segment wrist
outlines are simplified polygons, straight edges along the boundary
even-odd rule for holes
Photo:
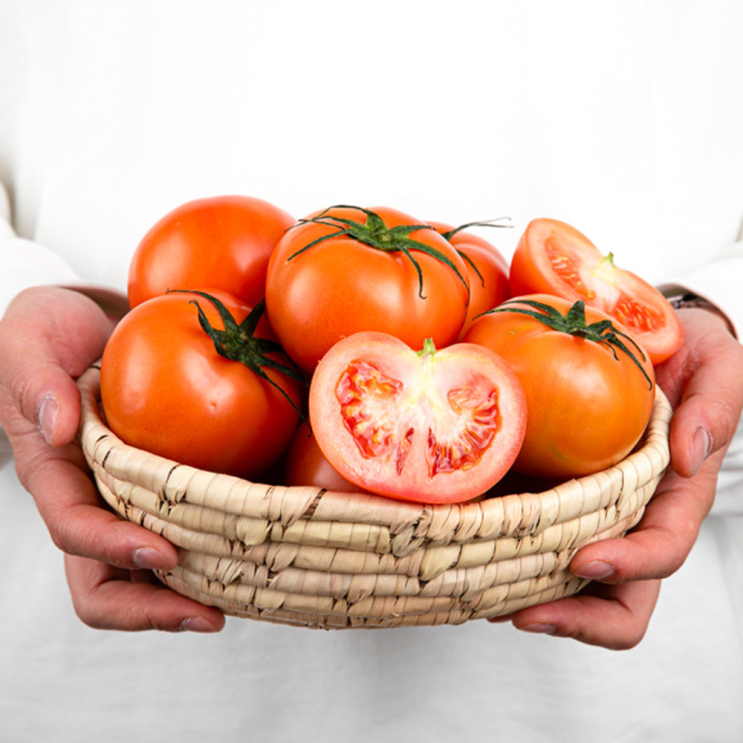
[[[730,333],[737,338],[733,324],[725,313],[716,305],[705,297],[701,296],[679,284],[668,283],[668,284],[659,285],[657,288],[675,310],[692,309],[701,309],[715,314],[721,318],[725,323]]]

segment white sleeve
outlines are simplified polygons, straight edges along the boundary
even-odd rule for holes
[[[0,317],[1,319],[13,298],[24,289],[41,285],[54,285],[74,288],[88,295],[113,314],[122,315],[126,310],[126,298],[116,291],[103,287],[94,286],[80,277],[62,257],[53,251],[35,242],[18,236],[11,225],[9,200],[4,186],[0,182]]]
[[[674,282],[713,303],[725,314],[736,333],[738,339],[743,339],[743,292],[741,288],[743,281],[743,242],[736,242],[718,254],[715,260],[706,263],[682,276],[676,278]]]

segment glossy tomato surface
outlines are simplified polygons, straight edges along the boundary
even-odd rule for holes
[[[238,361],[229,360],[217,354],[214,343],[200,326],[196,301],[213,327],[224,328],[220,317],[209,301],[192,294],[173,293],[144,302],[125,316],[115,329],[104,351],[101,366],[101,398],[109,427],[127,444],[176,461],[211,471],[252,478],[264,471],[283,454],[298,424],[299,415],[282,393]],[[264,371],[291,397],[297,407],[302,407],[304,391],[300,382],[268,368]],[[228,295],[214,292],[238,322],[246,317],[250,308]],[[258,326],[257,335],[271,340],[271,332],[264,318]],[[281,354],[271,354],[271,358],[286,362]]]
[[[462,257],[465,263],[470,291],[470,299],[464,324],[459,335],[460,340],[470,327],[475,317],[505,301],[510,296],[509,273],[509,264],[500,251],[491,243],[478,235],[466,230],[453,231],[457,228],[444,223],[429,222],[440,234],[444,235]]]
[[[534,310],[518,300],[538,301],[567,315],[574,303],[550,295],[533,295],[511,300],[501,307],[509,310],[486,314],[475,323],[465,337],[466,342],[482,345],[501,355],[509,364],[521,381],[527,401],[527,427],[523,445],[513,469],[531,476],[564,479],[591,474],[617,463],[631,451],[641,437],[650,419],[655,396],[655,380],[653,366],[627,338],[622,340],[634,354],[640,366],[626,353],[610,345],[552,329],[540,321],[514,310]],[[604,312],[585,306],[586,323],[612,321]]]
[[[370,210],[342,207],[309,216],[320,221],[307,221],[288,231],[276,248],[269,263],[266,293],[268,317],[284,349],[299,366],[310,372],[335,342],[356,332],[369,330],[390,333],[413,347],[421,347],[427,337],[441,348],[455,341],[465,320],[469,293],[464,262],[452,245],[430,227],[405,231],[423,223],[395,209],[381,207]],[[347,221],[368,227],[371,221],[367,210],[379,217],[386,228],[374,236],[376,246],[342,233]],[[394,229],[401,229],[404,249],[391,249]],[[426,248],[444,257],[443,261],[426,253]]]
[[[291,486],[313,486],[336,492],[362,492],[361,488],[347,480],[332,467],[320,448],[314,435],[306,422],[301,422],[290,444],[283,462],[282,473],[282,483]]]
[[[512,296],[540,293],[554,294],[573,301],[581,300],[611,316],[644,347],[654,364],[660,363],[671,356],[683,344],[683,330],[674,310],[658,290],[639,276],[614,264],[613,256],[604,256],[588,238],[573,227],[558,220],[541,218],[531,221],[520,239],[511,262],[510,285]]]
[[[311,382],[309,407],[311,424],[321,449],[331,464],[347,480],[370,492],[403,500],[429,503],[464,502],[484,493],[503,477],[519,451],[526,424],[524,395],[516,376],[501,358],[486,349],[470,344],[457,344],[435,352],[428,343],[420,354],[389,334],[362,331],[339,342],[323,357]]]
[[[147,233],[138,246],[131,262],[128,281],[128,294],[131,307],[173,289],[191,290],[218,289],[233,295],[252,306],[264,298],[267,266],[271,252],[283,233],[296,222],[287,212],[261,199],[239,195],[227,195],[194,200],[183,204],[162,217]]]

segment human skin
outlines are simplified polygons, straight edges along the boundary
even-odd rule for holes
[[[167,540],[133,523],[123,521],[101,506],[76,440],[80,411],[79,393],[73,380],[99,356],[115,323],[93,300],[74,290],[46,287],[26,290],[12,302],[0,324],[0,421],[13,447],[19,479],[32,496],[54,542],[65,554],[65,566],[73,604],[80,619],[91,627],[116,630],[219,631],[225,623],[220,611],[185,598],[150,579],[149,568],[171,569],[177,563],[177,551]],[[572,571],[596,581],[580,595],[523,610],[503,619],[521,630],[547,633],[613,649],[631,648],[642,640],[656,604],[661,580],[679,569],[690,552],[702,522],[714,502],[717,474],[743,409],[743,382],[738,372],[743,364],[743,349],[719,314],[705,310],[692,309],[679,312],[687,336],[683,348],[655,371],[675,410],[671,426],[671,468],[660,484],[639,525],[625,538],[596,542],[580,550],[571,563]]]

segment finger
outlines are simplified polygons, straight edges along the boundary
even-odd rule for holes
[[[144,568],[169,570],[177,564],[178,555],[175,547],[164,538],[137,524],[125,521],[103,506],[86,466],[82,452],[74,445],[52,449],[39,441],[37,445],[38,455],[34,458],[27,447],[24,456],[32,458],[24,461],[22,482],[35,497],[37,507],[54,543],[65,553],[89,557],[116,566],[129,569]]]
[[[68,582],[76,615],[88,626],[98,629],[129,631],[156,630],[174,632],[184,631],[203,632],[219,632],[225,625],[224,615],[216,608],[206,606],[178,594],[161,584],[143,580],[135,573],[131,574],[90,559],[67,555],[65,561]]]
[[[688,479],[670,471],[660,483],[638,526],[623,538],[595,542],[579,550],[570,565],[571,572],[581,577],[613,584],[624,582],[668,577],[681,567],[696,541],[701,524],[708,513],[714,500],[716,476],[723,453],[719,452],[709,458],[696,478]]]
[[[674,470],[685,477],[692,477],[698,472],[707,456],[726,447],[734,436],[743,406],[743,387],[740,383],[740,370],[743,363],[743,346],[733,338],[721,320],[711,313],[699,310],[687,312],[685,331],[689,337],[685,351],[677,359],[673,357],[657,369],[659,384],[670,393],[676,405],[670,431],[671,464]]]
[[[584,643],[616,650],[629,649],[638,645],[646,633],[660,590],[660,581],[641,581],[617,586],[592,585],[582,593],[550,603],[528,608],[515,613],[512,618],[513,626],[524,631],[549,634],[558,637],[571,638]]]

